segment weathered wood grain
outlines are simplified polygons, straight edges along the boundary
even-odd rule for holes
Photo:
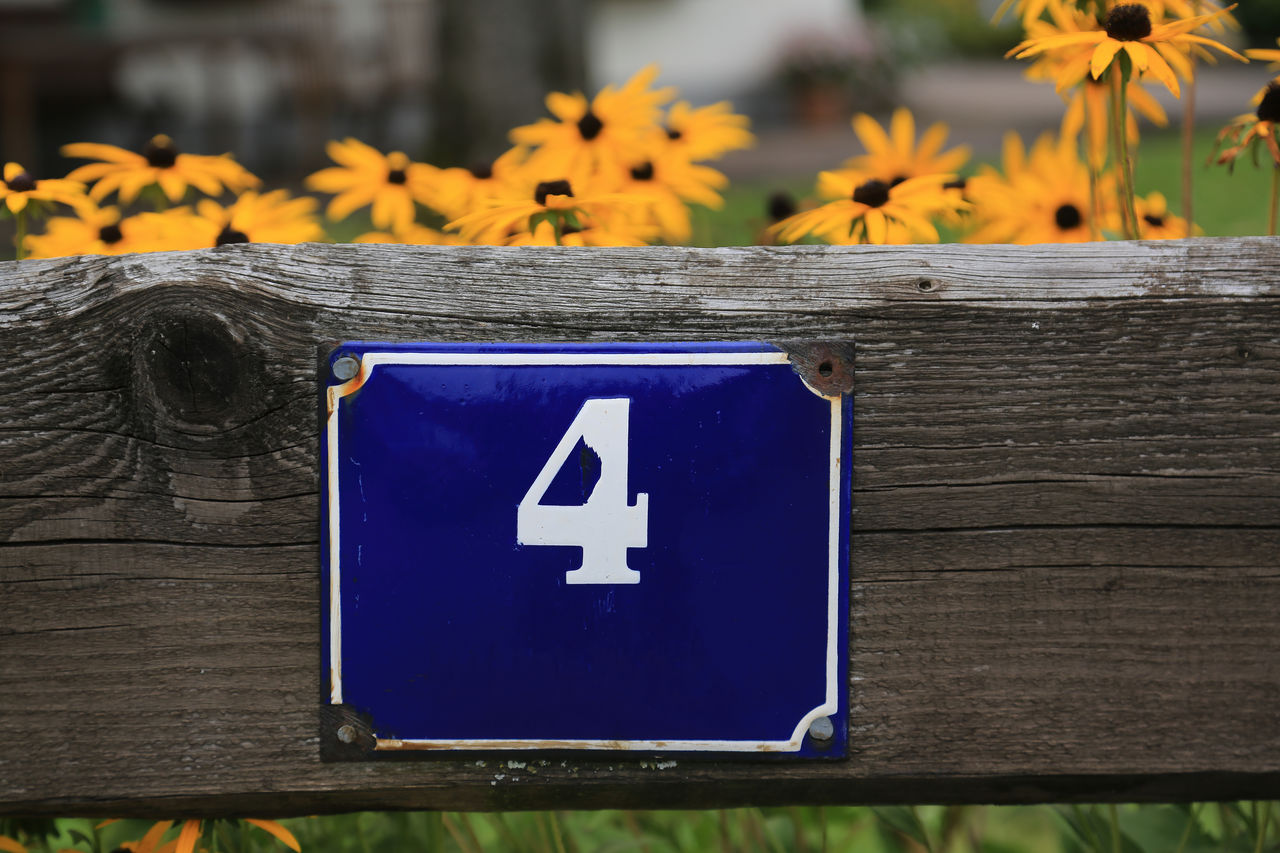
[[[1280,795],[1280,240],[1242,239],[1060,247],[910,247],[877,249],[543,250],[328,246],[234,246],[208,252],[0,264],[0,813],[127,815],[297,814],[373,807],[500,808],[1075,799],[1159,799]],[[850,759],[832,762],[641,760],[557,757],[514,769],[498,759],[326,764],[319,761],[318,361],[333,345],[346,341],[827,340],[854,346],[855,422]]]

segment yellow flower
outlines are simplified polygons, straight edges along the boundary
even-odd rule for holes
[[[474,243],[487,244],[504,244],[519,233],[533,233],[540,220],[553,221],[557,233],[562,235],[569,231],[582,231],[595,226],[597,221],[631,215],[636,208],[644,205],[646,200],[632,195],[595,192],[588,185],[585,192],[577,194],[569,180],[540,181],[531,187],[526,183],[505,188],[502,196],[491,201],[488,208],[465,215],[446,224],[445,229],[458,231],[462,237]]]
[[[225,189],[235,192],[259,186],[260,180],[235,161],[229,154],[215,156],[180,153],[168,136],[162,134],[153,137],[138,154],[115,146],[96,143],[74,143],[63,146],[61,151],[64,156],[102,161],[75,168],[67,179],[93,184],[89,195],[98,202],[117,190],[121,203],[131,203],[146,186],[158,184],[168,199],[175,203],[181,201],[190,185],[208,196],[219,196]]]
[[[247,242],[288,244],[320,240],[325,235],[315,216],[316,200],[308,197],[290,199],[284,189],[261,194],[251,191],[245,192],[226,208],[209,198],[201,200],[194,211],[184,206],[159,213],[144,213],[131,218],[137,220],[135,231],[138,240],[149,251],[191,250]]]
[[[893,185],[907,179],[943,173],[954,173],[964,165],[969,157],[969,147],[962,146],[943,151],[948,133],[947,125],[941,122],[933,124],[921,136],[917,145],[915,135],[915,121],[909,109],[900,107],[892,114],[888,133],[869,115],[860,112],[852,120],[854,131],[868,153],[848,159],[843,165],[845,169],[858,173],[863,180],[874,179]]]
[[[1147,5],[1155,19],[1161,19],[1165,17],[1190,18],[1203,14],[1214,16],[1207,22],[1214,31],[1223,32],[1229,27],[1239,29],[1240,25],[1230,12],[1236,5],[1226,8],[1214,0],[1141,0]],[[1118,5],[1117,0],[1108,0],[1108,5]]]
[[[210,247],[213,243],[207,233],[209,226],[186,205],[159,212],[146,211],[127,218],[121,224],[122,229],[128,227],[131,251],[145,252],[190,250]]]
[[[304,179],[308,189],[335,195],[327,207],[327,216],[332,220],[341,220],[359,208],[370,205],[373,224],[380,229],[405,230],[415,219],[415,202],[433,206],[439,170],[427,164],[413,162],[402,152],[392,152],[385,156],[371,146],[349,137],[342,141],[330,141],[326,149],[331,159],[340,165],[320,170]]]
[[[1249,58],[1268,62],[1268,70],[1275,71],[1280,70],[1280,50],[1270,49],[1247,49],[1244,54]],[[1266,94],[1268,87],[1264,85],[1255,95],[1251,102],[1256,107]],[[1278,76],[1271,82],[1280,82],[1280,76]],[[1280,45],[1280,38],[1276,42]]]
[[[432,207],[447,219],[453,219],[485,207],[488,201],[501,195],[506,185],[519,180],[519,174],[529,154],[526,148],[516,147],[509,150],[490,163],[479,163],[467,168],[455,167],[441,170]]]
[[[1016,243],[1020,244],[1082,242],[1093,240],[1115,218],[1109,207],[1105,207],[1100,221],[1091,211],[1088,169],[1079,159],[1075,140],[1045,134],[1038,139],[1028,156],[1017,133],[1009,133],[1004,141],[1003,174],[988,167],[967,182],[966,192],[972,204],[976,229],[966,240],[972,243]],[[1114,197],[1112,176],[1102,175],[1097,191],[1099,206]]]
[[[27,848],[16,840],[7,836],[0,835],[0,850],[4,853],[28,853]]]
[[[1259,147],[1265,147],[1277,168],[1280,168],[1280,147],[1277,143],[1277,125],[1280,121],[1280,83],[1273,81],[1265,89],[1255,113],[1248,113],[1236,117],[1218,134],[1212,159],[1233,169],[1236,159],[1252,148],[1255,164],[1257,161]],[[1218,153],[1223,143],[1229,140],[1232,145]]]
[[[658,128],[659,107],[674,96],[673,88],[649,89],[658,74],[658,67],[651,65],[641,70],[619,89],[607,85],[590,101],[581,93],[570,94],[554,92],[546,96],[546,106],[553,116],[512,130],[510,136],[514,144],[535,148],[528,166],[538,173],[562,175],[573,184],[581,184],[602,173],[617,174],[626,164],[642,157],[645,140]]]
[[[748,128],[749,120],[746,116],[733,113],[731,105],[727,100],[695,109],[686,101],[679,101],[671,106],[667,114],[665,134],[671,146],[688,160],[694,162],[718,158],[729,151],[748,148],[754,145],[755,138]]]
[[[713,209],[723,207],[723,200],[717,191],[727,185],[728,181],[722,173],[709,167],[689,162],[680,151],[664,145],[648,159],[631,166],[625,177],[615,188],[618,192],[648,201],[640,224],[651,223],[656,226],[658,237],[669,243],[684,243],[690,239],[692,232],[689,210],[684,201],[691,201]]]
[[[213,240],[202,239],[203,246],[218,246],[245,242],[292,244],[322,240],[325,234],[315,216],[316,200],[308,197],[290,199],[287,191],[281,189],[262,194],[250,191],[239,196],[233,204],[226,208],[211,200],[202,200],[196,207],[197,217],[205,223],[201,236],[206,238],[212,230]]]
[[[1166,198],[1160,192],[1153,192],[1144,198],[1140,196],[1134,200],[1139,222],[1140,239],[1176,239],[1189,236],[1186,219],[1169,213]],[[1204,232],[1197,226],[1192,229],[1193,233],[1200,234]]]
[[[1086,131],[1086,153],[1094,169],[1102,169],[1107,159],[1109,119],[1108,106],[1108,86],[1087,76],[1069,97],[1061,128],[1062,135],[1075,140],[1082,131]],[[1126,132],[1130,144],[1136,144],[1139,138],[1139,126],[1134,114],[1138,112],[1160,128],[1168,125],[1168,117],[1160,103],[1144,89],[1138,80],[1134,79],[1127,84],[1126,105]]]
[[[857,185],[853,172],[820,172],[819,191],[825,196],[839,196],[836,200],[794,215],[772,226],[768,231],[783,241],[792,242],[811,234],[833,243],[873,243],[937,242],[939,238],[936,228],[929,220],[929,216],[956,210],[962,203],[944,186],[955,177],[952,173],[909,178],[895,185],[875,178]]]
[[[127,848],[137,853],[193,853],[202,834],[208,828],[204,821],[192,819],[183,821],[176,838],[162,844],[161,840],[173,825],[175,821],[159,821],[152,826],[141,840],[132,843],[126,842]],[[300,853],[300,846],[295,836],[276,821],[255,819],[244,819],[245,822],[270,834],[295,852]]]
[[[19,164],[15,162],[8,162],[4,166],[0,183],[0,198],[10,212],[16,215],[24,211],[30,202],[48,201],[66,204],[74,208],[82,207],[85,202],[84,185],[75,181],[64,179],[36,179]]]
[[[413,223],[403,232],[370,232],[357,236],[352,242],[359,243],[422,245],[469,245],[467,241],[455,234],[446,234],[440,231]]]
[[[44,234],[27,236],[28,258],[46,258],[79,255],[113,255],[154,250],[152,241],[143,221],[134,216],[121,221],[119,208],[113,207],[97,208],[90,203],[79,210],[77,217],[53,217],[47,222]]]
[[[1139,73],[1149,73],[1167,87],[1172,94],[1180,97],[1180,89],[1174,67],[1185,77],[1190,75],[1190,61],[1182,51],[1200,45],[1211,47],[1229,56],[1245,61],[1244,57],[1222,44],[1191,32],[1206,23],[1225,14],[1228,9],[1153,26],[1151,12],[1147,7],[1138,3],[1125,3],[1111,8],[1099,29],[1076,30],[1032,37],[1019,44],[1005,55],[1024,58],[1051,51],[1077,52],[1081,46],[1092,46],[1088,52],[1090,74],[1096,79],[1100,78],[1122,51]]]
[[[532,232],[521,232],[510,237],[506,244],[513,246],[568,246],[577,247],[596,246],[646,246],[646,241],[637,237],[632,232],[621,232],[594,225],[580,230],[569,228],[557,236],[555,227],[550,221],[542,220],[535,227]]]

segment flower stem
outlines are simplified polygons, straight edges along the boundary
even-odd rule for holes
[[[1277,232],[1277,219],[1278,207],[1280,207],[1280,166],[1273,167],[1273,173],[1269,209],[1269,217],[1268,236],[1276,236]]]
[[[15,241],[16,251],[15,258],[19,261],[23,260],[25,256],[26,220],[27,211],[25,208],[15,214]]]
[[[1099,169],[1090,162],[1089,169],[1089,224],[1091,241],[1101,241],[1100,225],[1101,219],[1099,209],[1098,191],[1099,187]]]
[[[1182,213],[1185,220],[1187,237],[1191,237],[1194,229],[1192,160],[1193,155],[1196,105],[1196,86],[1197,78],[1195,64],[1195,54],[1189,55],[1190,74],[1183,88],[1184,96],[1182,147]],[[1201,14],[1201,0],[1193,0],[1193,15],[1197,16]]]
[[[1115,157],[1115,163],[1119,173],[1120,201],[1124,234],[1125,238],[1131,240],[1138,239],[1138,229],[1134,198],[1134,190],[1127,136],[1126,120],[1127,114],[1125,75],[1116,63],[1109,71],[1112,82],[1111,102],[1112,112],[1112,139]]]

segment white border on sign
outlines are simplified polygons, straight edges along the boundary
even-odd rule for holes
[[[435,365],[442,366],[485,365],[517,366],[526,365],[566,366],[573,365],[702,365],[713,366],[789,364],[789,357],[784,352],[628,352],[606,353],[404,352],[368,352],[362,355],[357,375],[343,384],[328,387],[326,429],[327,440],[330,628],[330,702],[337,705],[343,702],[342,686],[338,450],[338,406],[340,400],[366,384],[374,368],[381,365]],[[838,711],[839,670],[839,567],[840,559],[842,434],[841,397],[818,395],[830,401],[830,442],[828,552],[829,560],[825,699],[798,722],[788,741],[709,740],[662,740],[438,739],[376,739],[376,750],[482,750],[561,749],[655,751],[758,752],[798,752],[813,721]]]

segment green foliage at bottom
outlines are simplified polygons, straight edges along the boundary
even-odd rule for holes
[[[283,820],[307,853],[363,853],[511,851],[515,853],[686,853],[744,851],[767,853],[1166,853],[1260,853],[1280,851],[1280,802],[1244,802],[1183,805],[968,806],[806,807],[704,811],[519,812],[507,813],[372,812]],[[71,819],[25,827],[19,822],[0,823],[0,828],[26,845],[30,853],[52,853],[68,848],[94,853],[105,853],[142,836],[150,824],[144,821],[124,821],[99,829],[93,821]],[[264,833],[256,831],[220,834],[215,853],[277,853],[286,849]]]

